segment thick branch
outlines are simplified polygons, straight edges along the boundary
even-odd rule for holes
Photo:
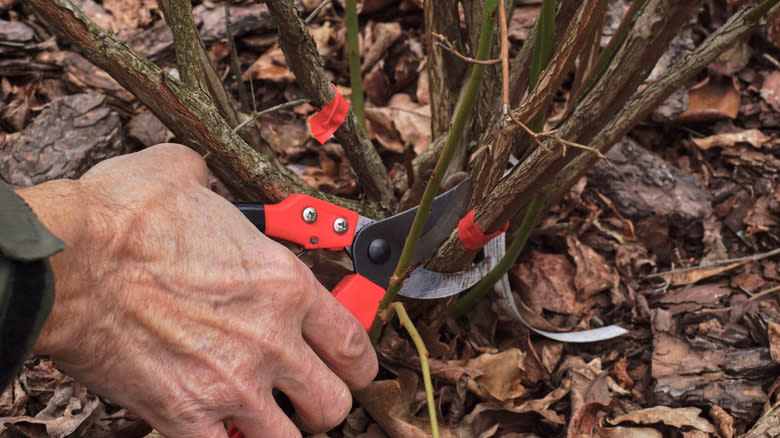
[[[324,68],[324,62],[316,48],[314,41],[297,12],[292,0],[270,0],[266,3],[278,28],[280,45],[284,53],[289,67],[295,75],[298,83],[315,106],[322,107],[334,99],[334,92]],[[364,191],[369,198],[379,202],[387,212],[391,211],[395,203],[395,199],[387,172],[377,152],[368,138],[366,133],[350,109],[345,121],[335,134],[335,138],[343,147]]]
[[[208,55],[204,45],[197,31],[192,12],[191,2],[179,0],[157,0],[173,35],[178,67],[183,81],[187,86],[200,89],[207,92],[223,117],[232,129],[240,125],[247,116],[241,114],[238,110],[238,105],[225,88],[217,72]],[[251,124],[238,131],[241,137],[255,149],[272,161],[276,160],[275,153],[269,144],[262,138],[255,124]]]
[[[432,137],[436,138],[447,133],[460,90],[463,85],[468,64],[458,59],[453,55],[437,46],[433,33],[442,35],[453,44],[456,50],[463,52],[464,48],[460,32],[460,24],[458,8],[458,1],[454,0],[424,1],[425,33],[424,37],[428,56],[426,67],[428,74],[430,100]]]
[[[54,31],[69,39],[89,61],[103,69],[147,106],[182,141],[202,153],[210,152],[209,164],[211,168],[235,194],[244,199],[275,202],[292,193],[307,193],[350,208],[370,216],[376,216],[376,212],[361,203],[324,195],[308,186],[290,172],[278,167],[248,146],[231,128],[220,115],[207,95],[202,90],[193,90],[185,87],[147,59],[141,56],[91,21],[67,0],[29,0],[42,22],[51,24]]]
[[[780,11],[780,2],[776,2],[766,16],[753,17],[751,8],[745,8],[737,12],[720,28],[714,32],[696,49],[669,68],[666,73],[632,97],[608,124],[591,140],[590,145],[605,153],[618,141],[677,89],[692,78],[744,35],[756,28],[763,25],[766,18]],[[578,156],[565,166],[553,183],[549,203],[555,202],[596,163],[597,158],[592,154],[585,153]]]
[[[559,131],[559,137],[584,143],[603,128],[644,79],[681,26],[694,12],[699,1],[654,0],[648,2],[648,7],[641,13],[633,24],[627,40],[603,75],[577,104],[573,112],[563,123]],[[537,148],[509,175],[500,181],[478,205],[475,214],[475,222],[479,228],[488,232],[500,229],[507,220],[522,211],[541,188],[553,180],[564,165],[580,152],[569,147],[565,156],[560,148],[554,153],[549,153]],[[493,154],[490,164],[498,163],[498,169],[485,168],[493,174],[501,171],[502,149],[521,133],[519,127],[511,125],[501,130],[494,143],[485,147],[485,152]],[[473,253],[465,249],[455,236],[451,236],[437,255],[437,260],[457,260],[465,263],[473,257]],[[519,120],[526,122],[535,119],[544,100],[531,94],[515,113]],[[548,89],[542,85],[552,78],[545,74],[548,70],[559,68],[558,60],[566,42],[565,38],[551,63],[541,76],[538,89]],[[579,41],[585,41],[584,34],[580,34]],[[582,21],[575,17],[573,24]]]

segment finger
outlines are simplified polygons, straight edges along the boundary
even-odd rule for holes
[[[320,285],[312,296],[313,301],[309,311],[304,318],[302,328],[304,337],[311,347],[333,371],[337,375],[352,389],[361,389],[368,385],[376,375],[378,370],[378,364],[375,351],[372,346],[368,336],[361,324],[329,293]]]
[[[240,414],[232,418],[233,425],[239,430],[244,438],[299,438],[302,436],[300,432],[293,422],[287,417],[271,398],[268,394],[269,401],[266,408],[252,415]]]
[[[285,369],[284,375],[274,379],[274,386],[283,392],[292,402],[295,407],[295,419],[302,429],[312,432],[320,432],[328,430],[340,424],[352,408],[352,399],[349,389],[344,382],[327,367],[301,339],[300,345],[290,351],[290,363]]]

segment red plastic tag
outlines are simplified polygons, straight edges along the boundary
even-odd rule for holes
[[[497,236],[505,232],[508,228],[509,222],[506,223],[502,229],[496,232],[488,234],[483,233],[474,222],[474,216],[475,210],[471,210],[458,224],[458,236],[463,245],[468,249],[473,250],[480,249],[492,239]]]
[[[335,98],[309,119],[311,132],[313,137],[323,145],[345,121],[349,108],[349,104],[339,92],[334,84]]]

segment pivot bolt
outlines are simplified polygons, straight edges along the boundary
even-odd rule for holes
[[[302,215],[302,217],[305,222],[309,224],[313,223],[317,220],[318,214],[315,208],[311,207],[307,207],[303,210]]]
[[[347,220],[342,217],[339,217],[334,221],[333,226],[334,231],[339,234],[343,234],[347,232],[348,228],[348,224]]]
[[[391,255],[391,251],[389,243],[384,239],[378,238],[370,242],[368,249],[368,254],[369,258],[374,264],[381,265],[388,261]]]

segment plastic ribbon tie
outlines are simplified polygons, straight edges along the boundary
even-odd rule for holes
[[[488,234],[483,233],[474,222],[474,215],[475,211],[473,208],[465,217],[461,219],[458,225],[458,236],[463,245],[470,250],[477,250],[485,246],[493,238],[505,232],[509,226],[509,222],[507,222],[501,230]]]
[[[323,145],[345,121],[349,108],[349,104],[339,92],[335,84],[332,84],[335,92],[335,98],[309,119],[310,128],[313,137]]]

